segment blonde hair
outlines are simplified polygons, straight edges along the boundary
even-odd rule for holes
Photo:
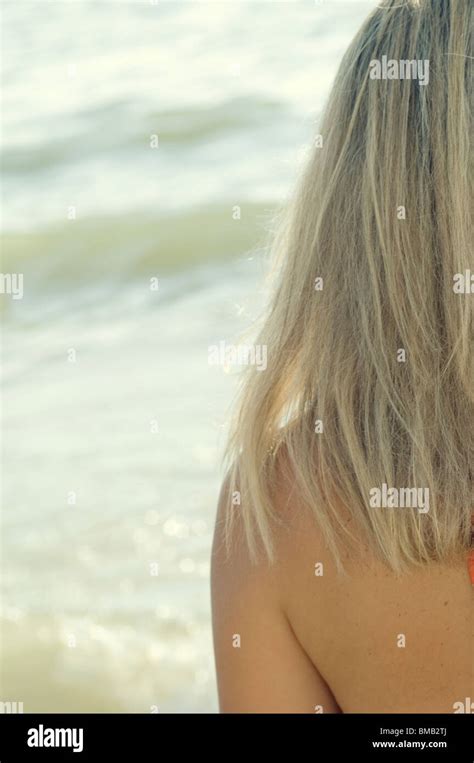
[[[322,123],[323,148],[314,148],[275,243],[279,267],[276,287],[257,343],[268,348],[267,370],[248,369],[227,448],[231,490],[239,490],[247,540],[253,557],[262,544],[270,559],[274,558],[273,523],[278,520],[274,495],[282,460],[289,463],[297,499],[310,508],[337,562],[341,564],[341,544],[357,543],[361,530],[376,555],[395,571],[434,560],[447,560],[468,546],[473,497],[473,368],[472,359],[473,295],[453,290],[453,278],[469,269],[468,254],[471,243],[472,163],[469,141],[471,115],[469,99],[471,0],[391,0],[373,11],[344,55]],[[371,508],[369,500],[373,487],[428,488],[430,510],[423,514],[412,508]],[[429,61],[429,84],[412,79],[370,79],[371,61],[383,58]],[[342,523],[340,507],[347,508],[355,522]],[[227,511],[227,538],[231,536],[233,511]]]

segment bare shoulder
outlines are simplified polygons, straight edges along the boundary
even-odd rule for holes
[[[226,553],[222,527],[226,511],[235,510],[227,482],[222,488],[216,525],[212,565],[213,628],[221,710],[237,712],[450,712],[460,698],[472,696],[471,644],[473,623],[471,595],[465,565],[419,567],[398,577],[377,559],[362,536],[358,553],[342,553],[344,572],[339,571],[311,512],[298,498],[291,470],[282,455],[274,492],[274,509],[280,520],[274,527],[275,563],[271,565],[262,554],[257,563],[251,561],[238,515],[230,548]],[[351,522],[350,512],[341,507],[340,523]]]
[[[283,447],[279,453],[273,488],[273,510],[277,519],[272,526],[272,537],[275,555],[273,563],[268,560],[262,544],[260,544],[257,559],[252,559],[246,541],[244,523],[239,511],[240,503],[234,499],[238,493],[238,486],[231,486],[227,475],[222,485],[218,503],[212,554],[213,586],[225,585],[226,593],[233,589],[241,595],[249,587],[272,599],[287,615],[287,600],[294,600],[295,594],[293,583],[304,571],[304,559],[309,561],[308,571],[313,574],[317,563],[335,570],[335,564],[310,510],[299,500],[295,487],[295,480],[286,451]],[[232,513],[232,538],[226,538],[225,526],[229,513]],[[342,521],[351,521],[347,514]]]
[[[222,598],[221,608],[228,601],[235,607],[239,600],[248,602],[248,598],[269,597],[277,604],[279,598],[278,591],[278,578],[279,568],[268,561],[262,553],[257,560],[251,558],[245,535],[244,523],[239,511],[239,503],[234,502],[234,495],[227,475],[221,487],[217,510],[211,559],[212,569],[212,586],[213,596]],[[232,522],[232,531],[230,539],[226,534],[226,525],[229,513],[233,513]]]
[[[213,626],[220,706],[223,712],[299,712],[306,713],[323,712],[338,712],[339,708],[326,683],[294,633],[285,607],[290,560],[284,558],[284,551],[287,540],[288,525],[285,521],[276,531],[276,561],[271,564],[262,552],[255,561],[250,557],[241,520],[236,516],[229,550],[226,546],[224,528],[226,512],[239,510],[233,504],[228,481],[224,481],[220,495],[213,546],[211,584],[212,592]],[[282,510],[290,520],[286,498],[282,492]]]

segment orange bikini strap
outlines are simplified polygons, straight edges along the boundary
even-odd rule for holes
[[[470,538],[471,542],[471,547],[468,558],[468,569],[471,582],[474,587],[474,514],[471,520],[471,534]]]

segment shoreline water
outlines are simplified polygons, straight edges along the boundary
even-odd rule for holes
[[[292,190],[301,146],[309,143],[341,54],[372,3],[362,1],[347,14],[342,3],[86,3],[5,3],[2,133],[2,271],[24,274],[24,299],[1,298],[3,478],[1,618],[0,622],[1,700],[23,701],[25,712],[149,712],[152,705],[164,712],[216,711],[209,599],[209,557],[227,415],[238,378],[208,363],[208,346],[236,341],[260,313],[265,265],[257,247],[265,240],[276,210]],[[153,277],[160,283],[156,292],[149,287]]]

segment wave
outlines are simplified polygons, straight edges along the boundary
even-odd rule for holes
[[[156,216],[149,212],[128,212],[122,215],[93,217],[62,222],[28,232],[5,232],[0,237],[2,252],[2,269],[4,273],[23,273],[25,292],[47,291],[62,286],[76,287],[103,282],[116,283],[146,277],[158,276],[162,273],[182,270],[199,263],[244,255],[263,241],[271,223],[275,204],[249,203],[242,206],[240,219],[233,219],[233,205],[222,203],[218,206],[206,207],[164,217]]]
[[[244,132],[282,119],[286,105],[268,99],[242,96],[204,107],[196,105],[188,109],[148,110],[144,113],[141,105],[125,100],[121,100],[94,108],[61,115],[60,125],[48,119],[35,139],[31,137],[29,145],[10,143],[4,139],[1,154],[2,173],[7,174],[35,174],[77,162],[83,162],[97,156],[124,151],[142,150],[149,145],[151,135],[158,135],[160,143],[171,150],[174,146],[182,152],[183,146],[192,146],[236,132]]]
[[[23,703],[23,712],[95,712],[211,712],[216,710],[214,674],[212,662],[212,644],[208,616],[198,615],[190,622],[182,617],[156,614],[122,616],[114,618],[83,616],[58,616],[17,611],[14,619],[0,618],[1,645],[0,654],[3,667],[1,701]]]

